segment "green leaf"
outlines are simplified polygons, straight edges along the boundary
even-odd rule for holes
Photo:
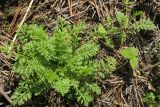
[[[80,23],[73,25],[73,30],[72,28],[73,33],[76,33],[77,34],[83,31],[86,27],[85,23],[81,22]]]
[[[116,59],[114,57],[108,56],[108,57],[104,59],[99,61],[100,65],[98,74],[103,80],[107,75],[108,77],[111,73],[112,75],[112,73],[116,68]]]
[[[130,64],[133,70],[137,69],[138,67],[138,50],[136,48],[132,47],[126,47],[128,48],[123,48],[120,50],[120,54],[124,57],[130,60]]]
[[[132,59],[130,59],[130,64],[133,70],[137,69],[138,67],[138,58],[136,57]]]
[[[114,43],[112,39],[111,38],[107,38],[109,39],[106,39],[106,45],[112,48],[114,48]]]
[[[9,59],[13,56],[14,56],[15,53],[14,50],[11,50],[8,54],[9,46],[10,46],[8,42],[3,42],[3,45],[0,45],[0,53],[1,53],[5,54],[8,59]]]
[[[115,34],[119,33],[120,31],[121,30],[117,27],[111,26],[113,27],[111,27],[108,29],[107,30],[108,34],[114,35]]]
[[[123,31],[121,34],[121,44],[123,44],[126,40],[127,36],[125,32]]]
[[[108,67],[110,71],[114,71],[116,68],[116,59],[113,57],[107,57]]]
[[[68,79],[59,79],[56,83],[55,81],[54,88],[54,89],[58,92],[63,96],[67,93],[68,93],[71,85],[70,86],[71,81]]]
[[[151,106],[155,107],[152,105],[154,104],[156,99],[156,95],[152,92],[148,92],[146,93],[145,94],[145,95],[143,99],[143,101],[147,103],[148,105],[149,103],[149,107],[153,107]]]
[[[107,26],[112,26],[110,25],[114,22],[111,20],[114,20],[110,17],[112,16],[107,16],[106,19]]]
[[[135,17],[142,15],[143,15],[144,12],[142,11],[134,11],[132,16]]]
[[[14,102],[14,106],[15,105],[19,104],[17,105],[23,105],[26,101],[30,99],[32,95],[31,92],[27,91],[23,92],[19,92],[18,91],[14,92],[14,93],[11,98]]]
[[[93,43],[89,43],[91,42],[87,43],[83,45],[79,48],[76,50],[76,53],[80,60],[88,59],[88,58],[92,57],[97,54],[98,50],[99,50],[99,46],[97,44]]]
[[[90,87],[91,90],[97,94],[97,95],[101,93],[101,91],[100,87],[96,84],[91,84]]]
[[[138,56],[138,52],[136,48],[134,47],[129,47],[125,48],[121,48],[120,53],[122,56],[128,59],[132,59]]]
[[[32,97],[32,94],[30,90],[29,91],[29,87],[27,83],[25,82],[27,81],[20,81],[19,85],[16,90],[13,94],[11,98],[13,100],[13,104],[15,105],[19,104],[17,105],[22,105]]]
[[[135,29],[139,30],[137,31],[142,30],[155,30],[156,27],[153,22],[148,19],[141,19],[140,21],[136,21],[134,25]]]
[[[78,95],[77,99],[79,103],[80,102],[81,104],[85,104],[83,105],[88,106],[91,101],[93,101],[93,97],[87,92],[79,92]]]
[[[16,33],[18,37],[21,41],[22,43],[26,43],[32,40],[33,41],[40,41],[48,39],[46,31],[45,31],[43,26],[39,26],[35,24],[27,25],[26,24],[24,25],[19,29],[18,29]]]
[[[105,79],[105,74],[101,72],[99,72],[97,73],[100,78]]]
[[[47,79],[50,84],[53,84],[54,81],[58,79],[58,76],[56,75],[57,74],[52,71],[48,71],[46,74]]]
[[[119,11],[117,13],[116,19],[117,17],[117,20],[122,28],[127,28],[129,24],[129,18],[127,17],[128,16],[123,13]]]
[[[100,36],[104,36],[108,33],[107,32],[101,23],[100,25],[99,23],[98,30],[98,34],[100,34]]]

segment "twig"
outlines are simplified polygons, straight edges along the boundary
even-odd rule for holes
[[[34,1],[35,0],[31,0],[30,4],[29,5],[23,18],[19,25],[19,28],[22,26],[29,12],[32,5]],[[9,48],[8,53],[9,53],[12,48],[17,37],[17,35],[16,33]]]
[[[68,0],[69,13],[71,17],[72,15],[72,5],[71,7],[72,3],[72,0]]]
[[[159,62],[155,64],[144,68],[144,69],[139,70],[141,71],[145,71],[149,69],[153,68],[159,65],[160,65],[160,62]]]
[[[14,104],[13,103],[11,99],[4,91],[0,85],[0,92],[6,99],[10,104]]]
[[[4,90],[4,85],[2,81],[4,80],[0,79],[0,94],[2,94],[10,104],[14,104],[13,103],[11,99],[6,93]]]

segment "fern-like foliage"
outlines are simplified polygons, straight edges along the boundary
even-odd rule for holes
[[[148,19],[141,19],[140,21],[136,21],[134,27],[137,31],[144,30],[154,30],[156,27],[153,22],[152,22]]]
[[[115,13],[115,17],[107,16],[106,19],[106,26],[104,26],[101,24],[99,24],[95,33],[96,37],[100,38],[104,38],[106,45],[112,48],[114,48],[115,47],[113,43],[114,43],[115,39],[113,40],[110,38],[115,38],[116,35],[119,39],[119,44],[117,45],[123,45],[126,41],[128,37],[132,37],[136,36],[139,32],[139,31],[144,30],[155,30],[156,27],[152,21],[145,17],[144,16],[142,11],[133,11],[132,13],[132,9],[128,6],[133,5],[133,2],[132,2],[128,0],[122,0],[123,6],[124,4],[124,9],[122,11],[118,11]],[[139,17],[141,18],[138,20],[136,20],[137,15]]]
[[[23,29],[18,30],[17,33],[22,46],[18,50],[16,57],[16,62],[14,66],[14,71],[21,76],[21,79],[18,87],[15,92],[12,96],[14,103],[19,105],[23,104],[32,97],[32,95],[36,96],[46,92],[51,89],[56,91],[61,95],[69,98],[72,100],[76,100],[80,103],[86,106],[93,100],[95,95],[100,94],[100,88],[96,82],[97,71],[100,71],[101,67],[106,65],[104,65],[94,58],[99,50],[99,46],[91,41],[89,41],[83,44],[80,44],[78,34],[84,30],[84,24],[82,23],[78,25],[74,25],[72,26],[65,22],[63,19],[59,18],[57,26],[54,31],[53,35],[49,38],[45,30],[43,30],[43,27],[35,25],[26,25],[21,28]],[[114,62],[112,58],[110,63]]]

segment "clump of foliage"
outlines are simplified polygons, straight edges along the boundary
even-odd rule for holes
[[[154,107],[156,97],[154,93],[152,92],[147,92],[144,97],[143,99],[145,103],[149,105],[150,107]]]
[[[10,56],[14,56],[15,52],[13,50],[9,53],[8,54],[9,44],[10,43],[6,42],[2,45],[0,45],[0,53],[1,53],[5,54],[8,59],[12,57]]]
[[[113,16],[107,16],[106,19],[106,23],[104,27],[102,24],[99,24],[97,29],[96,32],[96,37],[100,38],[104,38],[105,40],[105,44],[110,47],[113,48],[115,47],[115,43],[117,40],[119,47],[120,47],[126,44],[126,40],[131,37],[133,38],[137,37],[137,34],[142,30],[154,30],[156,27],[153,22],[149,20],[149,19],[145,17],[143,12],[141,11],[132,11],[132,10],[129,6],[134,3],[127,0],[122,0],[123,5],[125,8],[123,10],[115,12],[115,17]],[[116,41],[115,38],[118,38]],[[138,19],[137,21],[137,17],[139,17]]]
[[[26,25],[21,28],[17,32],[20,42],[22,46],[17,49],[18,51],[16,55],[16,62],[14,66],[14,71],[20,75],[21,79],[17,88],[12,97],[14,104],[22,105],[29,99],[31,99],[32,95],[36,96],[46,92],[52,89],[59,93],[60,95],[72,100],[76,100],[81,104],[87,106],[94,98],[94,96],[100,94],[101,90],[96,80],[98,74],[102,74],[104,76],[115,69],[115,64],[116,60],[112,57],[106,58],[109,60],[105,61],[96,59],[95,57],[99,50],[99,45],[91,41],[87,41],[82,44],[79,41],[80,37],[78,35],[83,32],[85,28],[85,24],[80,24],[71,26],[67,22],[60,18],[59,17],[57,25],[52,36],[49,38],[43,27],[35,25]],[[102,68],[107,67],[105,70],[99,70]],[[107,69],[107,73],[103,72]]]
[[[138,49],[137,49],[133,47],[133,42],[132,44],[130,40],[129,42],[130,42],[129,46],[127,48],[126,43],[128,46],[127,41],[130,38],[134,39],[133,40],[139,36],[139,32],[142,30],[155,30],[156,27],[152,21],[144,16],[144,12],[140,11],[133,11],[129,6],[134,3],[127,0],[122,0],[122,1],[124,8],[123,10],[115,12],[115,17],[113,16],[107,16],[105,26],[104,26],[101,24],[98,25],[97,29],[94,29],[94,37],[93,35],[94,40],[101,40],[101,44],[102,43],[106,46],[112,48],[110,49],[114,49],[118,47],[118,50],[120,47],[120,54],[125,58],[129,59],[129,62],[133,70],[136,70],[138,67]]]

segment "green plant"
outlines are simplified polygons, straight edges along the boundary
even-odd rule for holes
[[[132,47],[134,45],[129,44],[131,47],[123,48],[125,44],[126,47],[126,40],[131,40],[128,38],[137,38],[138,33],[142,30],[155,30],[156,26],[155,27],[154,23],[144,16],[142,11],[136,11],[132,10],[129,6],[133,4],[133,2],[131,2],[128,0],[122,0],[123,6],[124,4],[124,9],[120,11],[116,11],[115,13],[115,17],[111,16],[107,16],[106,19],[106,23],[104,27],[102,24],[99,24],[96,30],[95,28],[93,36],[94,40],[98,40],[98,43],[100,40],[102,44],[103,42],[103,46],[110,47],[111,49],[120,48],[120,54],[125,58],[129,59],[130,64],[133,70],[136,70],[138,67],[138,51],[136,48]],[[139,18],[137,21],[137,17]]]
[[[155,95],[153,92],[147,92],[143,98],[143,101],[149,105],[149,107],[154,107],[155,101],[156,96]]]
[[[60,18],[59,17],[58,22],[56,27],[52,36],[49,38],[45,30],[43,30],[43,27],[35,25],[26,25],[21,28],[17,32],[21,45],[17,50],[16,58],[16,62],[14,65],[14,71],[20,75],[21,79],[17,88],[12,97],[14,104],[22,105],[23,104],[34,95],[36,96],[46,92],[50,90],[50,89],[54,90],[66,98],[73,100],[77,100],[81,104],[86,106],[93,100],[94,96],[100,94],[101,90],[96,81],[98,74],[103,74],[104,77],[115,69],[115,60],[113,57],[106,61],[100,61],[95,57],[99,50],[99,46],[91,41],[87,41],[81,45],[80,41],[80,37],[78,35],[84,31],[85,27],[83,23],[76,25],[71,26],[67,22]],[[105,65],[109,66],[107,69],[101,70]],[[112,61],[109,63],[110,59]]]
[[[0,45],[0,53],[1,53],[5,54],[8,59],[10,59],[13,55],[14,57],[15,53],[14,50],[11,50],[9,54],[7,51],[9,48],[9,43],[8,42],[4,42],[4,44],[2,45]]]
[[[115,17],[107,16],[106,19],[106,23],[104,27],[102,24],[99,24],[97,30],[95,30],[96,36],[96,37],[100,38],[104,38],[105,42],[106,45],[112,48],[114,48],[115,47],[114,42],[117,41],[119,41],[119,44],[117,45],[123,46],[125,43],[127,39],[127,38],[131,37],[135,37],[139,32],[139,31],[144,30],[153,30],[157,27],[154,24],[154,23],[144,16],[142,11],[132,11],[132,7],[131,9],[129,6],[134,3],[127,0],[121,0],[124,2],[122,2],[125,8],[121,11],[118,11],[115,13]],[[135,18],[140,17],[140,19],[138,20]],[[119,39],[115,40],[115,39],[116,36]],[[113,37],[114,39],[112,39]]]

